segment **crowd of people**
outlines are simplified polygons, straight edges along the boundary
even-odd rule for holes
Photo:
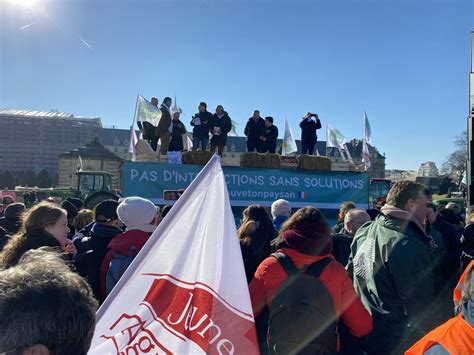
[[[453,202],[444,207],[433,204],[431,193],[423,185],[409,181],[394,183],[388,194],[385,205],[379,210],[361,210],[349,201],[341,204],[337,224],[331,229],[322,211],[309,205],[294,211],[288,201],[276,200],[269,209],[259,205],[250,205],[243,212],[238,234],[255,320],[261,353],[339,354],[474,354],[474,225]],[[94,329],[94,314],[172,206],[155,206],[151,201],[138,197],[102,201],[92,211],[84,209],[80,199],[51,199],[34,203],[29,207],[4,196],[0,219],[0,353],[86,354]],[[198,144],[207,146],[205,139]]]
[[[222,105],[217,105],[214,114],[208,111],[206,102],[200,102],[198,106],[198,112],[192,116],[191,122],[193,150],[208,150],[222,156],[227,142],[227,137],[232,129],[232,120]],[[170,151],[184,151],[183,136],[188,132],[184,124],[180,119],[181,111],[178,107],[172,108],[172,99],[166,96],[160,106],[161,118],[157,127],[146,121],[137,123],[143,137],[155,152],[158,148],[158,141],[160,141],[159,153],[165,155]],[[277,149],[278,128],[274,124],[274,120],[272,116],[260,117],[260,110],[255,110],[247,122],[244,131],[248,152],[271,153],[276,153]],[[317,130],[321,128],[321,122],[318,115],[308,112],[301,120],[300,124],[301,132],[302,154],[314,155],[317,141]],[[152,97],[150,103],[158,109],[159,101],[156,97]]]

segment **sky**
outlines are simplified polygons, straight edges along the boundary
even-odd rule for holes
[[[467,0],[353,0],[304,1],[296,0],[248,1],[232,0],[167,1],[157,0],[0,0],[0,108],[68,112],[78,116],[100,117],[105,127],[129,128],[132,123],[137,93],[147,97],[175,97],[183,112],[182,119],[187,126],[200,101],[206,101],[211,112],[220,103],[238,125],[237,132],[242,136],[245,123],[256,108],[264,116],[273,116],[282,138],[286,116],[294,134],[299,138],[301,117],[308,111],[318,113],[324,128],[318,131],[319,140],[326,140],[326,124],[336,127],[348,140],[364,136],[363,115],[366,110],[371,126],[373,144],[386,156],[386,169],[417,170],[422,162],[433,161],[439,166],[454,149],[453,139],[467,128],[471,49],[471,30],[474,26],[474,2]]]

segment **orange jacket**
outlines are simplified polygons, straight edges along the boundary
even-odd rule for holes
[[[305,265],[311,264],[325,257],[330,257],[334,260],[327,265],[320,275],[321,282],[326,286],[333,301],[337,319],[343,321],[349,329],[352,335],[359,337],[367,336],[372,330],[372,318],[363,305],[357,295],[352,284],[351,280],[343,266],[335,260],[331,254],[319,256],[304,255],[295,249],[284,248],[280,250],[289,256],[297,268],[301,269]],[[282,284],[287,278],[287,274],[275,257],[268,257],[259,266],[249,287],[254,315],[257,317],[266,306],[271,306],[271,301],[276,294]]]
[[[474,330],[468,322],[459,313],[459,315],[449,320],[440,326],[434,329],[421,339],[405,352],[405,355],[416,355],[423,354],[432,346],[438,344],[451,354],[474,354]]]
[[[455,305],[457,305],[461,299],[461,287],[464,283],[466,276],[469,270],[473,267],[474,267],[474,260],[472,260],[465,269],[461,276],[455,289],[454,288],[453,296],[453,300]]]

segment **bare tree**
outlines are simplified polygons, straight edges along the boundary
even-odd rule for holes
[[[460,190],[462,181],[467,169],[467,157],[468,153],[467,148],[467,131],[463,131],[461,134],[455,137],[454,143],[456,150],[448,156],[446,160],[442,166],[442,173],[452,176],[456,181],[458,190]]]

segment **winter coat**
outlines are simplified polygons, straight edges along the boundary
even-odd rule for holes
[[[430,252],[430,240],[425,233],[422,225],[412,218],[408,218],[409,213],[389,205],[385,205],[382,209],[382,213],[374,221],[364,224],[357,232],[351,247],[351,254],[346,268],[352,277],[356,291],[367,309],[371,312],[374,322],[374,332],[367,338],[368,352],[381,353],[389,353],[399,346],[405,346],[410,344],[422,334],[433,328],[437,321],[434,314],[425,314],[434,298],[434,286],[433,259]]]
[[[10,219],[4,216],[0,218],[0,227],[1,227],[8,231],[10,235],[14,234],[18,231],[21,226],[21,220],[19,219]]]
[[[227,137],[228,133],[232,130],[232,122],[226,111],[220,119],[215,113],[210,123],[210,130],[212,134],[211,140],[211,144],[216,145],[226,145]],[[215,128],[220,128],[220,134],[214,134]]]
[[[260,117],[257,121],[256,123],[253,118],[254,117],[250,117],[245,127],[244,132],[245,136],[247,136],[247,142],[251,142],[255,145],[258,146],[260,143],[260,137],[263,136],[265,129],[265,123],[264,119]]]
[[[278,134],[278,128],[274,125],[264,129],[263,137],[265,137],[265,141],[261,140],[261,152],[270,152],[268,151],[275,152],[276,150]]]
[[[144,129],[143,139],[148,140],[153,140],[156,136],[156,127],[149,122],[140,122],[138,121],[137,123],[140,130]]]
[[[321,123],[319,119],[320,118],[318,118],[314,120],[312,119],[304,119],[300,122],[301,134],[301,141],[304,145],[304,143],[309,144],[316,143],[317,139],[317,135],[316,131],[321,128]]]
[[[341,233],[333,235],[333,247],[332,254],[336,260],[344,266],[346,266],[349,258],[350,252],[350,248],[353,238],[347,234]]]
[[[474,354],[474,301],[470,300],[462,305],[461,313],[430,332],[421,339],[405,352],[405,355],[416,355],[423,354],[427,355],[434,354]]]
[[[74,259],[77,272],[87,280],[93,291],[97,299],[100,299],[100,271],[103,260],[109,250],[108,245],[115,236],[119,235],[122,231],[115,227],[100,223],[93,222],[82,229],[75,237],[73,242],[78,252]]]
[[[8,231],[5,229],[1,227],[0,228],[0,252],[3,250],[4,246],[8,243],[11,238]]]
[[[264,259],[271,255],[272,250],[269,242],[266,251],[260,256],[255,255],[254,248],[250,245],[245,245],[241,243],[240,244],[244,266],[247,280],[247,283],[250,283],[258,267]]]
[[[289,218],[286,216],[276,216],[272,221],[276,231],[278,232],[281,228],[282,224]]]
[[[284,248],[279,250],[289,256],[297,268],[302,269],[305,265],[309,265],[326,257],[330,257],[333,260],[325,267],[320,276],[320,280],[326,287],[333,301],[336,317],[340,321],[346,324],[353,336],[360,337],[365,336],[371,332],[372,328],[372,320],[370,315],[364,307],[355,292],[350,279],[347,273],[342,265],[335,261],[332,255],[328,254],[316,256],[303,254],[297,250],[288,248]],[[249,287],[253,310],[255,318],[267,307],[271,307],[272,300],[281,286],[287,278],[287,274],[277,259],[273,257],[267,257],[259,266]]]
[[[112,261],[114,252],[127,257],[129,250],[132,246],[136,248],[138,252],[140,251],[147,241],[151,235],[153,231],[145,231],[137,229],[132,229],[124,232],[118,235],[112,239],[108,245],[109,250],[103,260],[100,271],[100,279],[101,295],[102,299],[106,299],[106,278],[110,263]]]
[[[194,128],[193,129],[193,137],[196,138],[209,138],[209,134],[211,122],[212,122],[213,116],[210,112],[206,111],[204,112],[199,112],[194,115],[193,118],[190,123]],[[199,118],[201,123],[197,126],[194,122],[194,118]]]
[[[156,136],[159,137],[165,132],[169,132],[169,127],[171,124],[172,120],[170,112],[164,104],[162,104],[160,108],[161,114],[161,118],[156,129]]]
[[[456,273],[459,267],[459,259],[461,255],[462,251],[462,247],[460,241],[461,233],[457,231],[455,227],[451,224],[447,222],[440,216],[438,216],[433,226],[437,231],[441,233],[443,239],[443,243],[446,254],[442,261],[443,267],[444,275],[446,279],[452,278]]]
[[[173,120],[173,128],[171,140],[169,146],[169,151],[182,151],[184,150],[183,139],[183,134],[187,133],[186,132],[186,129],[183,123],[179,120]]]

